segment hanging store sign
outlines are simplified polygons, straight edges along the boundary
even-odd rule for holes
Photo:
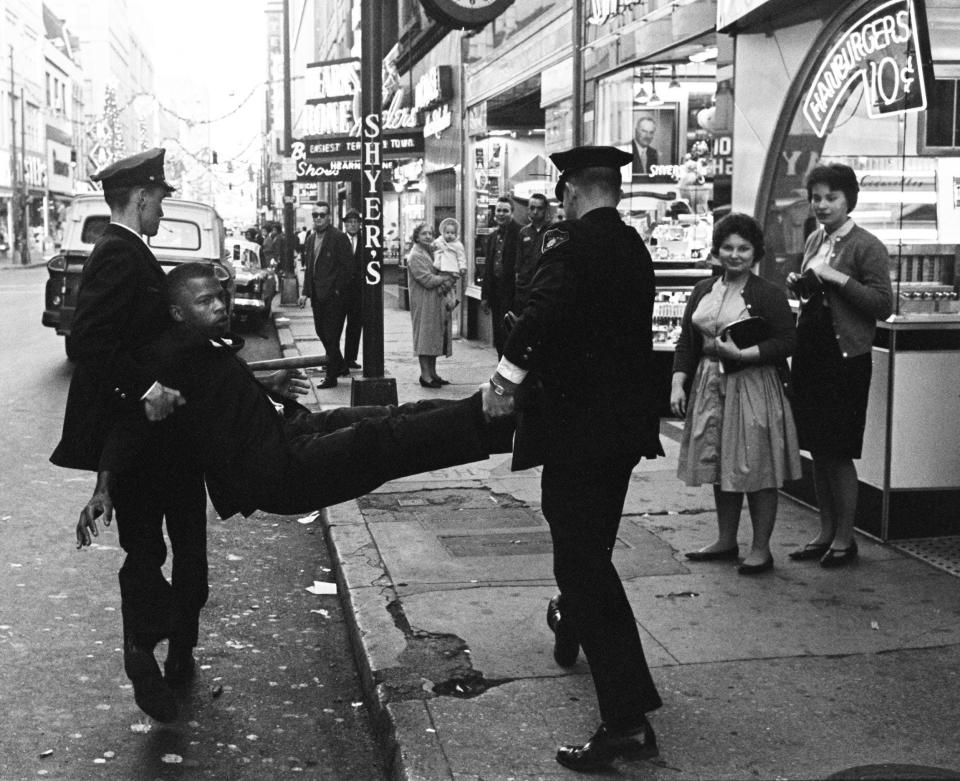
[[[423,135],[439,137],[442,131],[452,125],[452,115],[449,103],[453,97],[453,75],[451,66],[434,66],[427,70],[416,84],[414,92],[414,107],[424,115]]]
[[[802,108],[804,116],[818,137],[823,138],[829,130],[832,118],[856,82],[861,81],[865,89],[868,115],[873,118],[924,110],[927,105],[926,88],[920,54],[929,51],[925,29],[918,28],[913,0],[888,0],[855,22],[842,32],[823,60],[803,101]]]

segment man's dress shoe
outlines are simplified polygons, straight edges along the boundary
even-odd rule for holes
[[[556,759],[562,766],[578,771],[587,771],[605,768],[616,759],[647,759],[659,755],[655,734],[646,717],[637,726],[622,730],[614,730],[602,724],[588,742],[582,745],[564,745],[557,750]]]
[[[196,664],[190,647],[180,646],[171,642],[164,665],[164,679],[170,687],[179,688],[189,684],[196,672]]]
[[[135,701],[142,711],[158,722],[173,722],[177,715],[177,704],[172,691],[164,680],[152,650],[127,640],[124,647],[124,669],[133,686]]]
[[[551,598],[548,604],[547,615],[547,622],[549,627],[554,633],[555,638],[553,655],[557,664],[562,667],[570,667],[575,664],[579,653],[579,642],[572,626],[568,620],[563,620],[560,609],[560,595]]]
[[[327,374],[322,382],[317,385],[317,389],[326,389],[336,387],[338,383],[336,375],[331,376],[330,374]]]

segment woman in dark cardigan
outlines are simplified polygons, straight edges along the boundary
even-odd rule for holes
[[[744,214],[731,214],[715,225],[712,250],[724,268],[724,275],[697,283],[686,306],[675,356],[670,405],[675,415],[686,416],[677,474],[689,486],[713,483],[718,522],[718,539],[711,545],[684,555],[693,561],[736,560],[739,556],[737,534],[743,498],[746,493],[753,527],[753,546],[737,570],[744,575],[760,574],[774,567],[769,544],[777,512],[778,490],[784,481],[800,477],[800,461],[792,413],[784,392],[782,377],[786,375],[786,360],[796,344],[793,318],[784,292],[751,272],[764,253],[762,229],[754,219]],[[728,325],[751,315],[765,319],[769,335],[755,345],[741,349],[721,335]],[[720,359],[741,367],[735,371],[724,371]],[[685,387],[692,376],[688,400]]]
[[[858,479],[854,462],[861,454],[872,369],[872,350],[876,321],[890,316],[893,307],[889,256],[883,243],[848,217],[857,204],[859,184],[855,171],[844,164],[815,167],[807,179],[808,198],[821,227],[807,239],[801,272],[788,275],[787,286],[801,298],[797,350],[792,366],[798,432],[801,447],[811,453],[821,526],[819,533],[805,547],[789,555],[795,560],[819,560],[823,567],[843,566],[854,560],[858,553],[853,528],[858,495]]]

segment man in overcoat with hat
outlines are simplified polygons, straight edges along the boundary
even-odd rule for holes
[[[152,368],[136,360],[137,352],[172,325],[164,295],[165,274],[143,237],[156,236],[163,215],[162,202],[174,189],[164,179],[164,148],[152,148],[116,162],[92,176],[101,183],[112,218],[84,264],[72,328],[76,364],[67,399],[62,438],[50,459],[55,465],[97,472],[107,433],[118,420],[136,416],[156,423],[186,402],[177,389],[160,384]],[[174,720],[178,706],[171,688],[187,683],[195,670],[192,649],[197,643],[199,612],[207,600],[206,497],[201,471],[176,452],[160,446],[148,461],[124,476],[113,491],[119,539],[126,556],[119,573],[124,644],[124,665],[140,709],[161,722]],[[172,578],[168,583],[161,570],[167,553],[162,531],[165,518],[173,553]],[[154,648],[162,639],[170,639],[163,675],[153,655]]]
[[[484,410],[492,418],[518,411],[513,470],[542,464],[542,510],[550,528],[554,552],[554,573],[561,593],[548,604],[547,620],[555,635],[554,656],[560,666],[573,666],[581,648],[591,669],[603,724],[586,743],[560,746],[556,759],[562,765],[577,770],[598,770],[618,758],[647,758],[657,755],[656,738],[645,714],[662,704],[645,660],[637,625],[612,557],[630,475],[640,458],[662,455],[654,394],[652,317],[655,283],[651,257],[637,232],[623,222],[616,208],[621,193],[621,167],[631,163],[631,154],[612,147],[585,146],[550,156],[561,173],[555,192],[567,218],[543,233],[541,258],[531,281],[529,296],[505,343],[502,357],[483,396]]]

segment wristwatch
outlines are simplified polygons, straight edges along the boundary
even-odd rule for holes
[[[500,396],[504,396],[509,395],[507,390],[501,385],[492,377],[491,377],[489,381],[493,391],[496,395]]]

